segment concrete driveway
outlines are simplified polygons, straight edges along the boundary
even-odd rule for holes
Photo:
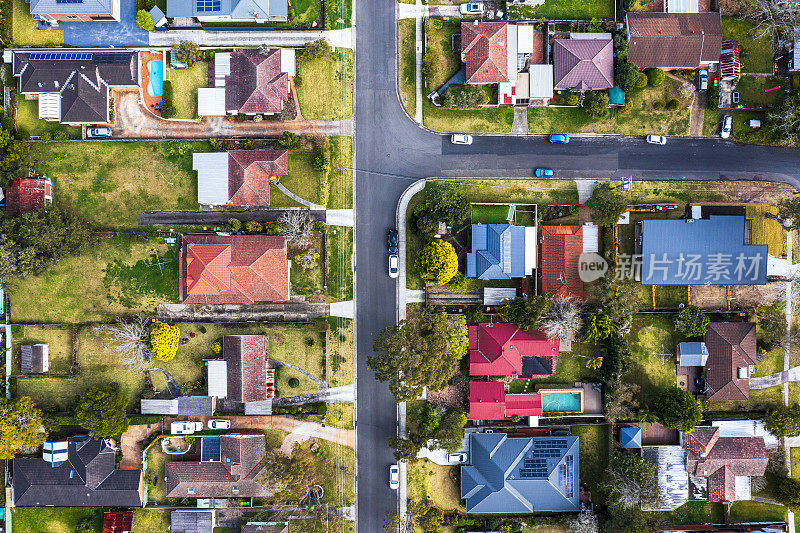
[[[205,117],[199,120],[166,120],[152,114],[142,105],[138,89],[114,90],[116,122],[112,129],[114,137],[125,139],[152,139],[195,138],[199,139],[237,137],[252,137],[259,138],[277,136],[286,131],[302,134],[319,136],[326,135],[352,135],[352,120],[336,121],[313,121],[303,120],[285,121],[239,122],[226,120],[222,117]]]
[[[62,22],[58,28],[64,30],[64,43],[70,46],[81,47],[104,47],[147,46],[149,42],[149,33],[139,28],[136,24],[136,0],[120,0],[120,22]]]

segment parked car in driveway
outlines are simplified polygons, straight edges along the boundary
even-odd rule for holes
[[[661,135],[648,135],[646,138],[647,143],[651,144],[664,145],[666,144],[666,137]]]
[[[391,489],[397,490],[399,487],[399,466],[396,464],[390,466],[389,473],[389,485]]]
[[[396,229],[390,229],[388,233],[388,252],[395,254],[398,252],[398,233]]]
[[[470,2],[459,5],[459,10],[460,14],[465,15],[479,15],[485,13],[485,5],[481,2]]]
[[[86,133],[87,138],[108,138],[112,137],[112,131],[110,127],[95,127],[91,128],[87,128]]]
[[[702,92],[707,90],[708,84],[708,71],[704,69],[699,71],[698,76],[698,90]]]
[[[554,173],[553,169],[547,168],[536,168],[535,171],[535,176],[538,177],[553,177]]]
[[[208,421],[208,428],[213,430],[217,430],[230,429],[231,425],[231,421],[227,419],[213,419]]]
[[[548,138],[550,143],[562,144],[566,144],[570,142],[570,137],[565,134],[550,134]]]
[[[725,115],[722,121],[722,125],[720,133],[721,138],[726,139],[730,137],[732,130],[732,119],[731,115]]]
[[[466,463],[468,459],[467,453],[463,452],[448,454],[448,462],[453,463],[461,464],[462,463]]]
[[[389,254],[389,265],[388,270],[390,278],[397,278],[399,275],[399,259],[397,254]]]
[[[472,135],[462,134],[453,134],[451,137],[451,141],[453,144],[466,145],[471,145],[473,141]]]
[[[198,431],[203,431],[203,422],[181,421],[176,421],[171,423],[171,434],[176,435],[185,435],[192,434]]]

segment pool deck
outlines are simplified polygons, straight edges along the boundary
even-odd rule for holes
[[[565,384],[561,385],[549,384],[545,387],[537,387],[537,392],[582,392],[583,411],[575,416],[598,415],[602,415],[603,411],[603,400],[602,385],[598,384],[577,382],[573,385]],[[594,385],[598,385],[597,390],[595,389]]]
[[[160,109],[156,109],[157,104],[162,104],[162,96],[153,97],[149,94],[148,89],[150,78],[150,74],[148,64],[150,61],[157,60],[164,61],[164,56],[162,52],[152,53],[148,51],[142,51],[140,54],[140,64],[141,80],[140,93],[146,109],[155,115],[161,117]]]

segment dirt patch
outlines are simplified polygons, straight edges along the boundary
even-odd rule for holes
[[[468,409],[468,380],[459,372],[457,372],[451,382],[456,384],[447,387],[440,391],[428,391],[427,395],[427,399],[432,405],[446,407],[453,409],[459,409],[465,411]]]
[[[714,310],[727,309],[726,287],[722,286],[706,286],[702,285],[698,286],[694,285],[691,288],[691,304],[702,309]]]
[[[161,424],[146,424],[144,425],[138,425],[130,426],[126,432],[121,437],[121,441],[120,445],[122,453],[122,459],[119,467],[122,469],[133,469],[142,468],[142,448],[140,443],[145,440],[151,435],[160,432]]]
[[[784,282],[772,282],[765,285],[743,286],[738,286],[732,287],[732,307],[739,309],[753,308],[760,306],[771,306],[784,295]]]

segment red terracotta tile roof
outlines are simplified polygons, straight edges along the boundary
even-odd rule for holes
[[[53,196],[53,187],[52,183],[49,179],[37,178],[24,178],[18,182],[13,182],[8,185],[5,192],[6,198],[6,210],[11,214],[16,215],[40,209],[52,202]]]
[[[705,338],[706,346],[709,354],[705,369],[707,391],[706,396],[707,400],[721,401],[734,400],[747,400],[749,396],[749,370],[745,372],[746,377],[739,378],[739,368],[745,368],[756,364],[757,359],[756,342],[756,324],[747,322],[715,322],[709,324]]]
[[[470,394],[470,408],[468,418],[472,420],[502,420],[507,417],[516,416],[542,416],[542,402],[540,394],[505,394],[503,382],[470,382],[469,386]]]
[[[237,402],[252,402],[266,400],[266,357],[267,348],[266,335],[229,335],[223,337],[223,356],[227,364],[227,399]]]
[[[288,150],[238,150],[236,151],[228,151],[228,187],[229,205],[270,205],[270,183],[276,180],[277,176],[288,175]]]
[[[230,53],[231,73],[226,78],[226,110],[236,110],[241,113],[277,113],[282,110],[283,102],[289,95],[288,73],[281,71],[281,49],[271,49],[263,53],[259,50],[249,49],[240,49]]]
[[[462,61],[466,64],[466,82],[475,84],[508,82],[507,33],[507,22],[480,22],[461,22]]]
[[[718,61],[720,57],[723,35],[719,13],[642,13],[627,13],[630,39],[628,61],[642,68],[696,68],[702,64]]]
[[[234,303],[250,303],[264,301],[285,301],[289,299],[289,270],[286,255],[286,239],[281,236],[253,235],[233,235],[229,236],[215,235],[185,235],[182,240],[179,274],[181,296],[183,303],[207,303],[211,304]]]
[[[514,376],[522,374],[522,357],[546,357],[551,358],[558,355],[559,347],[559,340],[550,340],[541,332],[528,332],[521,330],[514,324],[500,323],[496,324],[481,324],[469,327],[470,349],[470,375]]]
[[[583,226],[540,226],[541,236],[541,260],[542,290],[546,292],[583,299],[583,284],[579,276],[578,265],[579,258],[583,251]]]
[[[132,530],[133,512],[105,512],[103,516],[103,522],[102,533],[128,533]]]
[[[542,400],[540,394],[510,394],[505,396],[505,414],[507,417],[516,416],[542,416]]]
[[[554,88],[561,89],[595,90],[613,87],[613,45],[611,39],[555,39],[553,47],[554,61]]]

